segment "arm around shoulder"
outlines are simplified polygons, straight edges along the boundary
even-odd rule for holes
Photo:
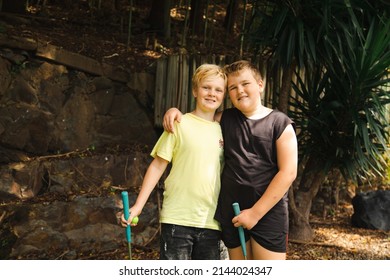
[[[181,121],[182,113],[180,110],[174,107],[169,109],[168,109],[163,118],[163,126],[166,131],[172,133],[174,132],[174,122],[175,120],[179,122]]]

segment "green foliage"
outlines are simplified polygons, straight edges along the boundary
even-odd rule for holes
[[[317,58],[316,51],[316,43],[317,39],[315,26],[315,22],[318,17],[317,12],[313,7],[318,7],[321,1],[296,1],[257,1],[263,4],[256,4],[256,9],[248,31],[250,43],[256,47],[256,53],[269,54],[272,56],[272,61],[282,66],[287,66],[296,63],[302,66],[310,61],[315,62]]]
[[[298,97],[293,100],[291,104],[295,109],[291,114],[298,124],[300,132],[299,139],[303,157],[313,155],[322,160],[325,172],[334,167],[339,168],[345,177],[356,179],[356,175],[384,175],[387,164],[385,158],[388,154],[389,130],[389,123],[386,117],[385,105],[390,103],[388,68],[390,64],[390,23],[388,15],[388,9],[379,9],[370,5],[368,1],[325,1],[322,9],[323,13],[322,17],[317,19],[318,23],[317,29],[320,34],[316,47],[316,64],[306,63],[304,78],[298,75],[297,83],[292,86]]]
[[[282,67],[291,67],[298,66],[297,81],[292,87],[298,97],[291,99],[292,109],[290,113],[297,124],[299,145],[302,161],[311,156],[321,160],[323,172],[327,172],[333,168],[339,168],[345,177],[356,179],[357,176],[381,175],[386,174],[386,158],[389,153],[389,122],[386,115],[386,104],[390,103],[389,83],[390,47],[390,6],[388,1],[350,0],[287,0],[256,1],[254,12],[248,31],[250,42],[255,48],[254,56],[260,53],[269,57],[271,62]]]

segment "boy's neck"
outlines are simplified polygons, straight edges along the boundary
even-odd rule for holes
[[[257,119],[261,119],[265,117],[271,113],[272,111],[273,110],[269,108],[262,105],[259,105],[255,110],[249,113],[246,113],[242,112],[247,118],[256,120]]]
[[[213,122],[214,120],[215,111],[213,112],[205,112],[195,108],[195,110],[191,112],[193,114],[198,117],[206,120],[209,121]]]

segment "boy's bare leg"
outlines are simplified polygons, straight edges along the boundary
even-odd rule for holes
[[[274,252],[266,249],[259,244],[253,239],[251,237],[251,240],[250,240],[253,257],[253,259],[258,260],[286,260],[286,253],[284,253]]]
[[[245,259],[243,254],[241,246],[231,249],[228,249],[229,257],[230,260],[243,260]],[[247,254],[247,258],[248,260],[252,259],[252,254],[250,245],[250,241],[249,240],[246,244]]]

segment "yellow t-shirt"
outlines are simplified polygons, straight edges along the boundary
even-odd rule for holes
[[[152,157],[158,156],[172,163],[171,171],[165,181],[164,195],[162,208],[160,222],[179,225],[220,230],[220,225],[214,218],[215,211],[220,188],[220,179],[221,169],[223,162],[223,141],[221,129],[219,123],[205,120],[187,112],[182,118],[181,122],[175,124],[175,133],[170,133],[164,132],[157,142],[151,153]]]

